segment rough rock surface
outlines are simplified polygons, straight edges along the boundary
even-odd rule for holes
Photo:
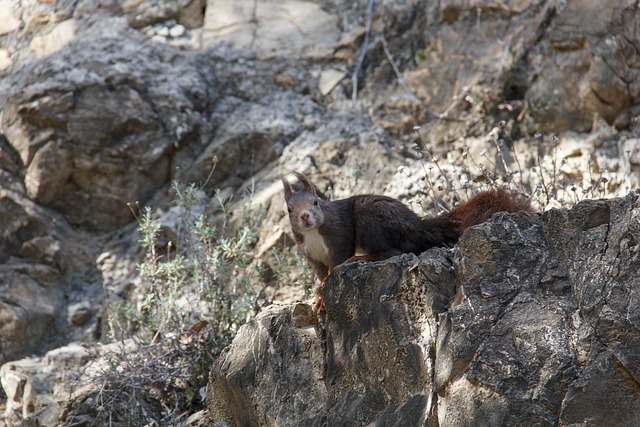
[[[223,356],[219,363],[225,372],[230,372],[229,376],[212,376],[212,384],[208,389],[209,400],[216,414],[224,414],[220,419],[233,420],[239,425],[323,425],[324,413],[322,405],[317,404],[327,399],[327,390],[320,380],[323,376],[323,358],[320,343],[313,328],[296,328],[293,317],[296,307],[285,305],[272,305],[243,327],[237,338],[225,352],[232,357]],[[265,409],[260,411],[246,410],[257,403]],[[233,356],[242,354],[241,359]],[[282,407],[285,401],[287,408]]]
[[[337,16],[324,11],[320,4],[295,0],[273,1],[269,0],[253,1],[242,0],[231,2],[223,0],[211,0],[205,16],[202,44],[205,48],[221,43],[226,43],[235,48],[252,48],[262,57],[282,56],[293,54],[319,58],[329,58],[340,34],[337,25]]]
[[[293,327],[290,306],[269,310],[244,327],[212,372],[209,387],[209,410],[213,419],[235,425],[416,425],[548,425],[633,426],[640,416],[637,356],[640,352],[639,272],[640,266],[640,192],[636,192],[622,199],[584,201],[570,210],[552,210],[541,214],[498,214],[489,221],[468,230],[454,250],[433,249],[419,256],[405,255],[387,261],[341,266],[330,276],[325,287],[326,314],[314,333]],[[268,389],[276,394],[255,392]]]
[[[144,202],[171,177],[171,152],[199,137],[203,111],[217,97],[209,92],[215,87],[209,80],[212,73],[202,57],[183,55],[178,66],[169,64],[170,58],[177,53],[152,44],[145,44],[142,36],[133,34],[123,37],[121,33],[129,31],[118,20],[107,20],[93,30],[103,35],[87,43],[75,43],[16,76],[18,82],[6,99],[2,125],[5,134],[19,155],[24,166],[27,194],[35,201],[63,212],[70,222],[102,231],[131,221],[132,216],[126,204],[138,201]]]
[[[255,248],[256,257],[270,265],[271,248],[292,246],[278,177],[297,169],[309,175],[323,192],[342,198],[357,192],[381,193],[402,199],[420,212],[425,208],[425,192],[438,191],[435,201],[454,202],[469,197],[462,189],[456,198],[446,191],[445,173],[461,188],[487,180],[487,170],[505,181],[508,168],[532,191],[542,187],[539,171],[560,171],[554,182],[570,196],[553,193],[543,206],[564,206],[582,198],[625,193],[640,186],[640,139],[637,61],[638,34],[634,31],[638,9],[632,1],[524,0],[360,1],[342,0],[289,1],[276,17],[284,30],[297,32],[321,28],[307,38],[280,37],[263,13],[272,0],[234,2],[255,21],[241,24],[256,30],[233,48],[217,44],[215,9],[230,2],[195,0],[0,0],[0,226],[0,362],[26,366],[22,384],[45,369],[41,358],[54,347],[80,341],[90,347],[108,340],[108,306],[114,301],[135,305],[145,297],[145,290],[137,286],[137,265],[143,256],[129,203],[153,206],[158,217],[174,215],[170,180],[206,183],[201,211],[215,212],[214,189],[237,202],[247,188],[255,188],[255,203],[265,208],[266,218]],[[383,419],[402,421],[404,411],[438,403],[437,415],[454,417],[444,398],[462,399],[479,380],[448,380],[462,364],[453,364],[433,395],[419,390],[415,381],[385,391],[343,352],[355,342],[330,323],[342,321],[331,317],[325,323],[336,359],[326,366],[336,382],[346,389],[354,385],[340,375],[342,364],[351,364],[372,394],[366,404],[416,398],[387,408]],[[17,424],[38,421],[38,412],[21,411],[33,402],[63,401],[62,376],[38,386],[11,391],[11,406],[0,389],[0,410]],[[622,349],[614,359],[605,355],[570,390],[602,382],[613,386],[597,366],[617,368],[616,379],[627,369]],[[303,415],[314,421],[349,414],[354,410],[336,389],[326,390],[326,412]],[[392,357],[396,374],[417,355],[441,350],[416,339],[418,345]],[[436,302],[424,302],[423,312],[444,312],[452,287],[443,286]],[[575,318],[588,326],[598,306],[587,302]],[[581,412],[583,401],[565,399],[563,418]],[[597,325],[616,325],[618,314],[607,305]],[[280,326],[288,308],[280,307],[263,314]],[[385,267],[386,277],[414,277],[400,268]],[[379,334],[406,327],[390,318]],[[286,415],[253,415],[253,420],[284,420]],[[457,263],[446,251],[438,253],[443,266]],[[498,383],[484,391],[487,397],[510,386]],[[540,324],[554,324],[565,312],[544,317]],[[419,378],[437,377],[428,362]],[[558,243],[579,260],[583,251]],[[296,339],[311,346],[308,329]],[[592,353],[579,352],[580,370]],[[608,349],[631,342],[628,333]],[[560,132],[534,139],[533,134],[549,130]],[[472,373],[480,379],[487,369],[481,366]],[[461,338],[451,352],[463,354]],[[552,386],[554,400],[563,386]],[[81,362],[71,356],[69,370]],[[448,115],[438,120],[428,110]],[[259,6],[255,17],[247,4]],[[239,213],[241,203],[234,203],[231,211]],[[304,294],[296,288],[290,301]],[[256,385],[255,396],[267,393]],[[356,418],[378,413],[367,410]],[[208,179],[215,158],[216,172]]]
[[[548,13],[556,14],[550,21],[545,38],[520,60],[527,61],[538,78],[531,81],[526,97],[532,117],[550,131],[569,129],[584,130],[591,128],[594,113],[613,123],[616,119],[619,126],[626,127],[630,123],[623,118],[627,109],[637,104],[640,93],[640,66],[636,49],[640,44],[640,37],[633,28],[640,17],[640,12],[635,1],[624,0],[608,2],[603,10],[603,4],[597,1],[557,2]]]
[[[630,126],[627,110],[637,104],[640,93],[638,85],[640,69],[636,53],[640,40],[634,28],[640,14],[635,1],[623,0],[603,3],[598,1],[547,1],[537,2],[465,1],[451,0],[427,5],[423,62],[416,70],[407,73],[407,81],[413,92],[435,111],[462,114],[478,105],[480,99],[495,100],[494,108],[503,109],[505,99],[515,113],[534,120],[536,129],[548,132],[570,130],[591,130],[595,114],[622,128]]]
[[[52,331],[59,331],[58,312],[64,308],[64,282],[69,273],[71,267],[66,250],[64,231],[50,223],[47,213],[40,207],[20,194],[9,190],[0,189],[0,221],[2,228],[0,235],[0,299],[0,363],[16,359],[30,354],[36,348],[49,349],[54,343]]]

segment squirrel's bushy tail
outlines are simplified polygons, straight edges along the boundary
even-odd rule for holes
[[[478,194],[465,203],[456,207],[450,211],[434,218],[426,218],[422,220],[423,230],[423,246],[427,249],[436,246],[453,246],[467,228],[485,222],[497,212],[534,212],[528,198],[521,194],[511,193],[502,188],[495,188]]]
[[[471,199],[467,202],[453,209],[445,215],[452,221],[458,224],[458,234],[461,235],[468,228],[486,221],[498,212],[533,212],[533,209],[528,198],[521,194],[509,192],[502,188],[495,188],[481,193]]]

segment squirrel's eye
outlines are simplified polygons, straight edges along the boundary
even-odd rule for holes
[[[291,213],[292,211],[293,210],[289,207],[287,207],[288,212]]]
[[[314,200],[314,204],[313,202],[314,206],[316,206],[318,205],[318,201],[316,200]]]

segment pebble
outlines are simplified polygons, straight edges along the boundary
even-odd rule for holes
[[[169,29],[169,34],[172,38],[176,38],[181,37],[185,34],[186,28],[182,25],[178,24]]]
[[[172,20],[146,27],[141,31],[144,33],[153,41],[159,43],[170,43],[176,45],[180,43],[189,43],[191,39],[190,35],[185,26],[179,24],[173,20]]]

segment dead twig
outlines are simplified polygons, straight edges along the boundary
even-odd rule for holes
[[[353,84],[352,97],[352,105],[355,107],[357,96],[358,80],[358,76],[363,64],[366,53],[368,49],[371,27],[373,4],[373,0],[369,0],[367,8],[367,17],[365,31],[365,35],[361,52],[359,56],[357,64],[353,74],[352,80]]]

